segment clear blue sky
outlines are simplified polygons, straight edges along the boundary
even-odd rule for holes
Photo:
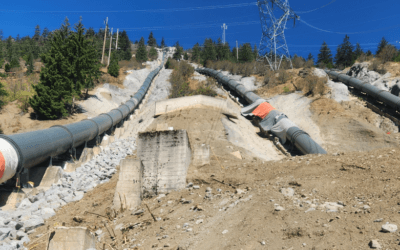
[[[232,47],[237,39],[241,43],[249,42],[258,46],[261,36],[261,28],[258,7],[254,4],[256,0],[224,0],[218,1],[204,0],[200,1],[186,0],[131,1],[115,0],[108,1],[100,0],[93,1],[77,0],[62,1],[52,0],[33,1],[29,0],[3,1],[0,7],[0,28],[4,33],[4,37],[20,35],[21,37],[28,35],[33,36],[35,26],[39,24],[42,30],[45,26],[51,30],[59,28],[65,17],[69,18],[71,24],[76,23],[81,15],[86,28],[93,27],[97,31],[100,27],[104,27],[104,19],[109,16],[109,26],[115,28],[126,29],[131,40],[139,40],[142,35],[146,40],[151,30],[160,44],[161,36],[165,38],[167,45],[173,45],[177,40],[186,49],[193,46],[197,42],[202,43],[206,37],[216,39],[222,36],[221,24],[227,23],[226,39]],[[370,49],[374,53],[378,43],[383,36],[392,44],[400,40],[400,0],[337,0],[329,5],[314,12],[299,15],[301,19],[318,28],[339,33],[348,33],[353,44],[359,42],[364,50]],[[344,34],[323,32],[312,28],[298,21],[295,28],[290,22],[285,32],[290,53],[306,57],[311,51],[315,58],[324,39],[334,53],[337,45],[343,41]],[[315,9],[331,2],[332,0],[293,0],[289,2],[294,11],[306,11]],[[237,5],[241,7],[221,8],[203,8],[210,6],[219,6],[222,5]],[[187,8],[183,12],[178,8]]]

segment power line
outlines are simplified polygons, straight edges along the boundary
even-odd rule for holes
[[[69,12],[78,13],[119,13],[142,12],[170,12],[185,11],[208,10],[228,8],[231,8],[244,7],[256,5],[256,2],[252,2],[250,3],[231,4],[227,5],[217,5],[197,7],[176,8],[166,9],[155,9],[133,10],[101,10],[97,11],[89,10],[63,10],[59,11],[53,10],[49,11],[37,10],[0,10],[0,12],[26,13],[71,13]]]
[[[308,26],[314,29],[324,32],[328,33],[341,34],[364,34],[369,33],[386,30],[394,28],[400,27],[400,25],[396,25],[384,28],[372,30],[357,32],[338,32],[322,29],[314,26],[301,19],[300,21],[307,25]]]
[[[298,14],[305,14],[310,13],[323,8],[335,2],[337,0],[334,0],[329,3],[318,8],[312,10],[306,11],[294,11]]]

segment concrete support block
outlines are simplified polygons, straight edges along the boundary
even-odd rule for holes
[[[85,227],[56,227],[55,232],[51,235],[48,247],[48,250],[86,250],[92,248],[96,249],[96,239],[94,235]]]
[[[105,135],[102,139],[100,146],[104,147],[108,146],[109,142],[110,144],[109,140],[109,136],[107,135]]]
[[[20,191],[18,192],[7,192],[3,191],[5,192],[0,192],[0,204],[1,210],[6,211],[15,209],[17,204],[19,204],[22,200],[26,198],[26,194],[25,193]]]
[[[116,188],[113,203],[114,208],[117,210],[121,208],[121,206],[128,209],[133,209],[140,206],[142,198],[142,184],[143,166],[140,160],[135,158],[129,157],[125,159],[120,163],[119,177]]]
[[[80,163],[85,163],[89,161],[93,158],[94,154],[93,153],[93,149],[91,148],[84,148],[80,157],[79,160]]]
[[[115,141],[115,137],[113,136],[109,136],[109,143],[113,143]]]
[[[184,188],[186,184],[186,178],[187,172],[191,159],[191,154],[190,145],[186,130],[173,130],[171,131],[161,131],[140,133],[138,141],[138,155],[141,160],[144,167],[143,178],[143,192],[144,196],[154,195],[158,193],[164,193],[173,190],[178,190]]]
[[[99,147],[93,147],[93,156],[96,156],[101,153],[101,148]]]
[[[114,136],[116,139],[120,138],[121,134],[121,128],[116,128],[114,132]]]
[[[78,162],[74,163],[70,163],[68,161],[65,165],[64,172],[73,172],[77,169],[76,168],[80,167],[82,163]]]
[[[193,148],[193,158],[192,165],[195,166],[202,166],[208,164],[210,164],[210,146],[206,144],[195,144]]]
[[[219,99],[211,97],[200,95],[194,96],[184,97],[172,99],[156,102],[156,107],[154,116],[157,116],[176,111],[180,110],[205,107],[208,109],[212,109],[220,111],[224,114],[231,117],[236,118],[240,115],[240,110],[227,100],[223,99]]]
[[[57,183],[62,176],[63,172],[62,168],[58,166],[51,166],[47,168],[45,173],[38,187],[40,189],[45,189],[50,188],[52,184]]]

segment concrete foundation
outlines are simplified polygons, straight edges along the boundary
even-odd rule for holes
[[[141,205],[142,195],[142,184],[143,166],[140,160],[133,158],[129,157],[120,162],[119,178],[117,184],[113,202],[113,207],[117,210],[121,208],[121,206],[128,209],[133,209]]]
[[[144,196],[151,196],[160,193],[164,193],[173,190],[183,189],[186,184],[186,177],[191,158],[190,144],[186,130],[175,130],[171,131],[161,131],[140,133],[138,141],[138,156],[141,160],[144,167],[143,178],[143,192]]]
[[[158,116],[164,114],[180,110],[205,107],[208,109],[220,110],[224,114],[230,117],[236,118],[240,115],[240,111],[231,102],[224,99],[219,99],[211,97],[200,95],[195,96],[184,97],[172,99],[156,102],[156,107],[154,116]]]
[[[206,144],[197,144],[193,146],[193,156],[192,165],[195,166],[202,166],[208,164],[210,164],[210,146]]]
[[[51,166],[47,168],[40,183],[38,187],[40,189],[46,189],[50,188],[52,184],[57,183],[60,178],[62,177],[63,171],[61,167],[57,166]]]
[[[48,250],[86,250],[92,248],[96,249],[96,239],[94,235],[85,227],[71,227],[73,228],[65,227],[57,227],[54,232],[50,237],[48,248]]]

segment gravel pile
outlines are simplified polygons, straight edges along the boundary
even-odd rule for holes
[[[0,211],[0,249],[4,250],[13,249],[26,249],[22,244],[30,242],[29,235],[35,232],[35,228],[44,225],[45,220],[55,215],[57,210],[62,206],[68,203],[81,200],[86,192],[91,190],[98,185],[109,181],[116,172],[116,166],[128,155],[132,155],[136,147],[136,138],[129,138],[115,141],[103,149],[101,153],[88,162],[77,168],[75,172],[69,173],[63,173],[62,177],[57,184],[53,184],[51,188],[46,191],[41,191],[35,195],[30,195],[19,203],[15,211]]]

